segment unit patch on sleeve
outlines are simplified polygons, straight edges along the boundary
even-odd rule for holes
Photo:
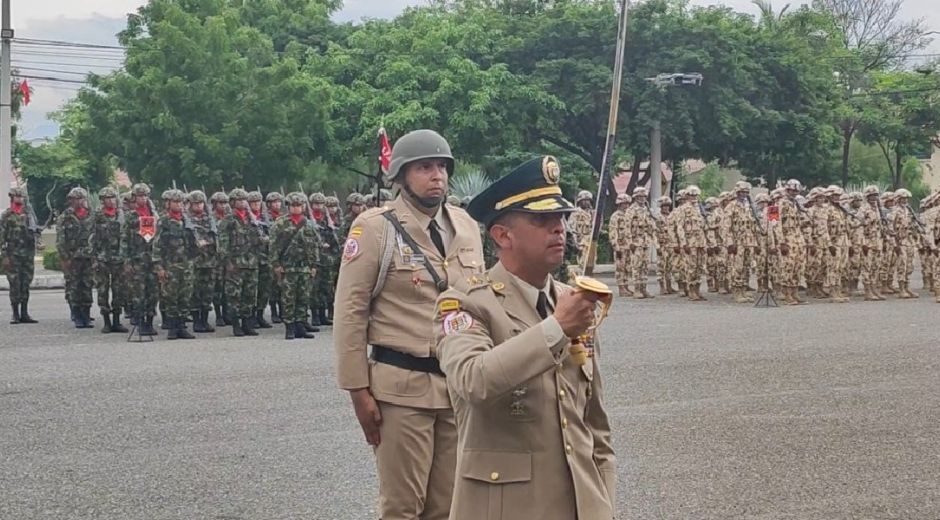
[[[358,256],[360,252],[360,247],[357,238],[349,237],[346,242],[343,249],[343,262],[347,262],[352,260]]]
[[[472,316],[465,311],[459,311],[455,312],[452,312],[443,317],[443,333],[448,336],[470,329],[474,323]]]

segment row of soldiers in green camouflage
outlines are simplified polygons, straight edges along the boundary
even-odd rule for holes
[[[660,294],[673,294],[672,280],[678,282],[680,293],[694,301],[704,300],[700,288],[704,276],[708,292],[731,293],[737,303],[752,303],[748,285],[752,275],[756,276],[759,291],[773,289],[786,304],[802,304],[798,292],[805,285],[809,297],[845,303],[853,293],[869,301],[885,300],[885,293],[905,299],[918,297],[910,285],[915,262],[919,256],[924,286],[940,302],[940,191],[922,199],[919,214],[911,206],[911,193],[904,189],[882,193],[873,185],[860,192],[847,193],[837,186],[811,188],[804,198],[802,184],[792,179],[783,186],[751,199],[752,185],[739,181],[732,191],[700,201],[701,191],[693,185],[678,192],[674,209],[669,196],[658,199],[658,216],[649,209],[645,188],[635,190],[633,196],[619,195],[617,208],[610,220],[610,236],[617,260],[617,277],[621,295],[648,298],[646,283],[650,247],[656,246]],[[589,231],[590,193],[579,195],[580,212],[572,217],[575,233]]]
[[[102,332],[126,332],[120,321],[122,308],[143,335],[156,335],[153,325],[158,300],[169,339],[192,338],[185,321],[192,320],[194,332],[215,332],[207,318],[214,309],[217,326],[231,325],[235,336],[256,335],[256,328],[271,328],[263,313],[270,304],[272,321],[285,323],[285,338],[311,337],[319,325],[330,325],[339,249],[350,222],[369,205],[377,205],[390,196],[384,191],[376,198],[353,193],[346,199],[350,217],[344,220],[337,198],[315,193],[308,198],[298,191],[285,197],[274,191],[262,199],[261,193],[238,189],[215,193],[209,201],[201,190],[186,194],[176,189],[164,191],[161,212],[152,204],[148,185],[137,184],[118,201],[118,192],[110,187],[99,191],[100,209],[90,213],[85,190],[76,187],[69,194],[68,206],[57,221],[57,247],[66,279],[66,298],[77,328],[90,327],[93,279],[104,324]],[[313,315],[307,323],[307,309]]]

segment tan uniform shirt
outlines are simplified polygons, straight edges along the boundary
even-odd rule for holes
[[[483,265],[481,236],[477,224],[464,210],[448,205],[442,210],[453,229],[453,236],[448,239],[442,231],[447,258],[442,258],[430,238],[427,227],[431,219],[400,197],[381,208],[369,209],[354,220],[344,249],[336,289],[334,331],[334,346],[337,358],[337,376],[340,388],[349,390],[369,387],[377,400],[399,405],[426,408],[450,408],[444,377],[419,371],[411,371],[368,360],[367,345],[379,345],[417,357],[430,357],[434,355],[435,337],[431,324],[439,292],[420,256],[427,255],[436,271],[449,285],[482,273]],[[411,235],[422,251],[413,251],[402,241],[382,214],[393,210],[406,232]],[[388,268],[381,291],[374,299],[371,295],[377,283],[387,242],[391,244]]]
[[[537,313],[534,301],[539,293],[498,264],[475,284],[461,284],[441,295],[435,325],[439,336],[438,353],[447,381],[457,418],[459,443],[455,489],[450,519],[455,520],[475,519],[610,520],[613,516],[616,485],[615,460],[611,444],[609,421],[602,402],[602,385],[596,356],[580,367],[567,355],[570,344],[552,315],[543,321]],[[549,279],[552,296],[571,289]]]

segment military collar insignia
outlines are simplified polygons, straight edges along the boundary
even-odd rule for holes
[[[546,182],[551,185],[558,184],[560,177],[560,167],[556,159],[552,156],[545,156],[542,161],[542,170],[543,176]]]

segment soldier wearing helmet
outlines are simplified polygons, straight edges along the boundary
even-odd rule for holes
[[[294,192],[287,195],[288,214],[278,219],[274,224],[271,230],[270,262],[278,288],[281,318],[285,326],[285,340],[315,337],[305,327],[309,297],[313,279],[317,274],[316,266],[320,252],[319,236],[313,222],[305,215],[306,198],[302,193]]]
[[[126,306],[127,283],[123,275],[124,259],[121,253],[121,228],[125,214],[118,204],[118,191],[111,187],[104,187],[98,193],[100,205],[93,215],[93,231],[90,244],[94,260],[94,284],[96,288],[99,309],[103,322],[102,333],[123,333],[128,331],[120,322],[122,309]]]
[[[672,281],[678,273],[675,268],[677,243],[675,239],[674,226],[674,217],[672,217],[673,201],[667,194],[659,198],[656,202],[659,212],[656,229],[657,251],[657,273],[661,296],[676,293],[672,286]]]
[[[208,316],[213,304],[218,267],[217,252],[217,237],[218,233],[217,224],[213,216],[206,207],[207,198],[205,193],[199,190],[193,190],[187,196],[188,206],[184,211],[192,228],[193,240],[193,290],[189,308],[189,314],[192,320],[194,333],[210,333],[216,331],[208,321]]]
[[[574,234],[575,239],[578,245],[579,254],[578,259],[579,266],[585,266],[587,261],[586,255],[592,238],[593,218],[593,197],[592,193],[586,190],[580,190],[575,199],[575,204],[578,209],[570,216],[569,220],[570,228]],[[594,256],[596,260],[596,250]]]
[[[160,307],[165,316],[164,327],[167,331],[167,340],[188,339],[196,338],[188,330],[185,319],[190,313],[193,290],[193,258],[196,253],[194,246],[195,239],[193,226],[184,212],[183,204],[185,199],[183,192],[177,189],[165,190],[162,197],[166,207],[165,213],[158,218],[157,233],[153,241],[152,258],[156,274],[160,283]]]
[[[707,244],[706,232],[707,218],[699,202],[701,191],[697,186],[691,185],[685,189],[686,201],[677,211],[677,225],[676,229],[679,246],[682,252],[685,271],[684,279],[686,286],[683,292],[691,301],[705,301],[706,299],[700,292],[701,279],[705,271],[705,263]]]
[[[450,507],[456,460],[456,423],[447,392],[446,382],[433,354],[434,332],[427,324],[440,310],[434,302],[444,288],[480,274],[484,264],[479,227],[462,209],[443,204],[448,190],[448,180],[455,167],[449,143],[433,130],[419,130],[402,136],[394,145],[386,179],[399,187],[399,196],[382,207],[364,212],[354,221],[343,249],[335,300],[336,323],[334,332],[339,386],[349,391],[367,441],[374,446],[380,486],[382,518],[446,518]],[[407,396],[395,390],[409,380]],[[366,345],[373,344],[373,359],[370,366]]]
[[[779,220],[775,230],[775,236],[777,244],[776,251],[778,255],[778,278],[775,283],[779,285],[785,304],[794,305],[805,303],[799,299],[798,290],[805,265],[808,251],[805,236],[809,236],[809,229],[804,235],[804,228],[808,226],[809,219],[806,210],[797,198],[801,190],[802,186],[798,180],[792,179],[786,183],[778,203]]]
[[[716,197],[707,198],[704,205],[708,217],[705,224],[706,238],[705,274],[707,291],[711,293],[718,292],[725,294],[729,293],[729,268],[728,255],[724,241],[727,232],[726,223],[731,217],[729,213],[733,210],[731,203],[734,199],[734,195],[727,191],[721,193]]]
[[[310,195],[310,217],[320,231],[321,240],[320,245],[321,249],[317,266],[318,272],[310,293],[310,301],[311,321],[308,330],[333,324],[332,317],[335,285],[333,279],[337,268],[340,245],[339,230],[327,206],[327,198],[323,193],[317,192]]]
[[[88,209],[87,191],[79,187],[71,189],[68,195],[68,206],[59,217],[56,224],[57,248],[65,280],[66,292],[65,298],[69,305],[73,320],[76,328],[92,328],[90,310],[93,301],[92,289],[93,275],[93,253],[90,246],[90,238],[94,229],[94,221]]]
[[[262,247],[262,233],[248,203],[249,193],[237,187],[229,193],[229,198],[233,206],[232,211],[219,223],[219,235],[217,245],[219,253],[219,260],[225,268],[225,299],[228,305],[229,319],[233,329],[233,335],[237,337],[258,335],[253,318],[256,311],[258,284],[258,252]]]
[[[131,310],[132,324],[137,325],[140,335],[156,335],[153,325],[153,318],[155,314],[159,288],[152,262],[152,243],[156,234],[157,212],[149,197],[151,192],[150,186],[139,182],[132,187],[134,202],[133,210],[126,212],[122,234],[122,253],[126,260],[125,271],[128,276],[128,296],[127,303]]]
[[[224,282],[225,276],[225,264],[218,259],[218,228],[223,219],[231,212],[228,195],[223,191],[217,191],[210,198],[211,207],[210,212],[216,232],[216,240],[215,247],[216,253],[215,268],[213,277],[212,304],[215,317],[215,327],[232,326],[229,317],[231,313],[225,298]]]
[[[631,200],[630,195],[623,193],[618,195],[616,200],[617,208],[611,215],[608,225],[610,243],[614,253],[615,271],[618,288],[619,296],[624,297],[633,295],[629,288],[629,268],[630,257],[628,249],[629,244],[628,225],[626,217]]]
[[[11,187],[9,191],[10,205],[0,216],[0,230],[3,264],[9,285],[9,296],[13,312],[10,324],[27,323],[37,323],[29,314],[28,309],[30,286],[34,273],[37,244],[41,231],[30,212],[26,189],[20,187]]]
[[[259,268],[258,314],[257,318],[259,326],[267,324],[264,319],[264,307],[269,305],[271,314],[271,323],[278,324],[282,323],[280,304],[281,297],[278,284],[274,276],[273,269],[269,264],[267,269]],[[274,191],[265,195],[265,207],[259,219],[270,243],[271,232],[277,220],[284,216],[283,207],[283,197],[281,193]],[[262,262],[269,263],[267,254]],[[266,290],[261,289],[266,283],[268,287]],[[270,273],[270,277],[263,272]]]
[[[352,223],[360,214],[366,210],[367,206],[366,201],[364,196],[358,193],[352,193],[346,198],[348,217],[346,220],[344,229],[341,237],[344,241],[348,236],[348,232]]]
[[[912,193],[906,189],[902,188],[895,190],[896,208],[888,218],[890,227],[894,230],[894,249],[896,257],[896,273],[898,285],[898,299],[908,299],[919,298],[918,294],[911,290],[910,279],[913,272],[913,263],[921,241],[921,228],[914,212],[909,203]]]
[[[630,277],[633,283],[633,296],[639,299],[652,298],[647,289],[647,275],[649,268],[649,249],[654,239],[656,223],[647,204],[648,192],[645,187],[637,187],[633,193],[633,205],[628,209],[626,214],[628,243],[627,250],[630,256]]]
[[[724,219],[722,223],[722,245],[727,253],[727,259],[729,266],[729,282],[736,303],[750,303],[754,301],[747,292],[751,266],[755,259],[760,231],[760,224],[755,218],[754,210],[750,203],[750,193],[752,186],[747,181],[740,181],[735,184],[734,195],[734,201],[727,207]]]
[[[259,247],[254,253],[257,259],[257,287],[252,314],[249,318],[253,329],[259,328],[264,329],[272,328],[271,324],[265,320],[264,313],[269,304],[274,286],[273,273],[270,266],[269,259],[270,226],[274,223],[266,218],[263,206],[264,197],[260,191],[253,191],[248,193],[247,198],[251,217],[255,224],[255,228],[259,235]],[[281,203],[278,196],[278,205]]]

